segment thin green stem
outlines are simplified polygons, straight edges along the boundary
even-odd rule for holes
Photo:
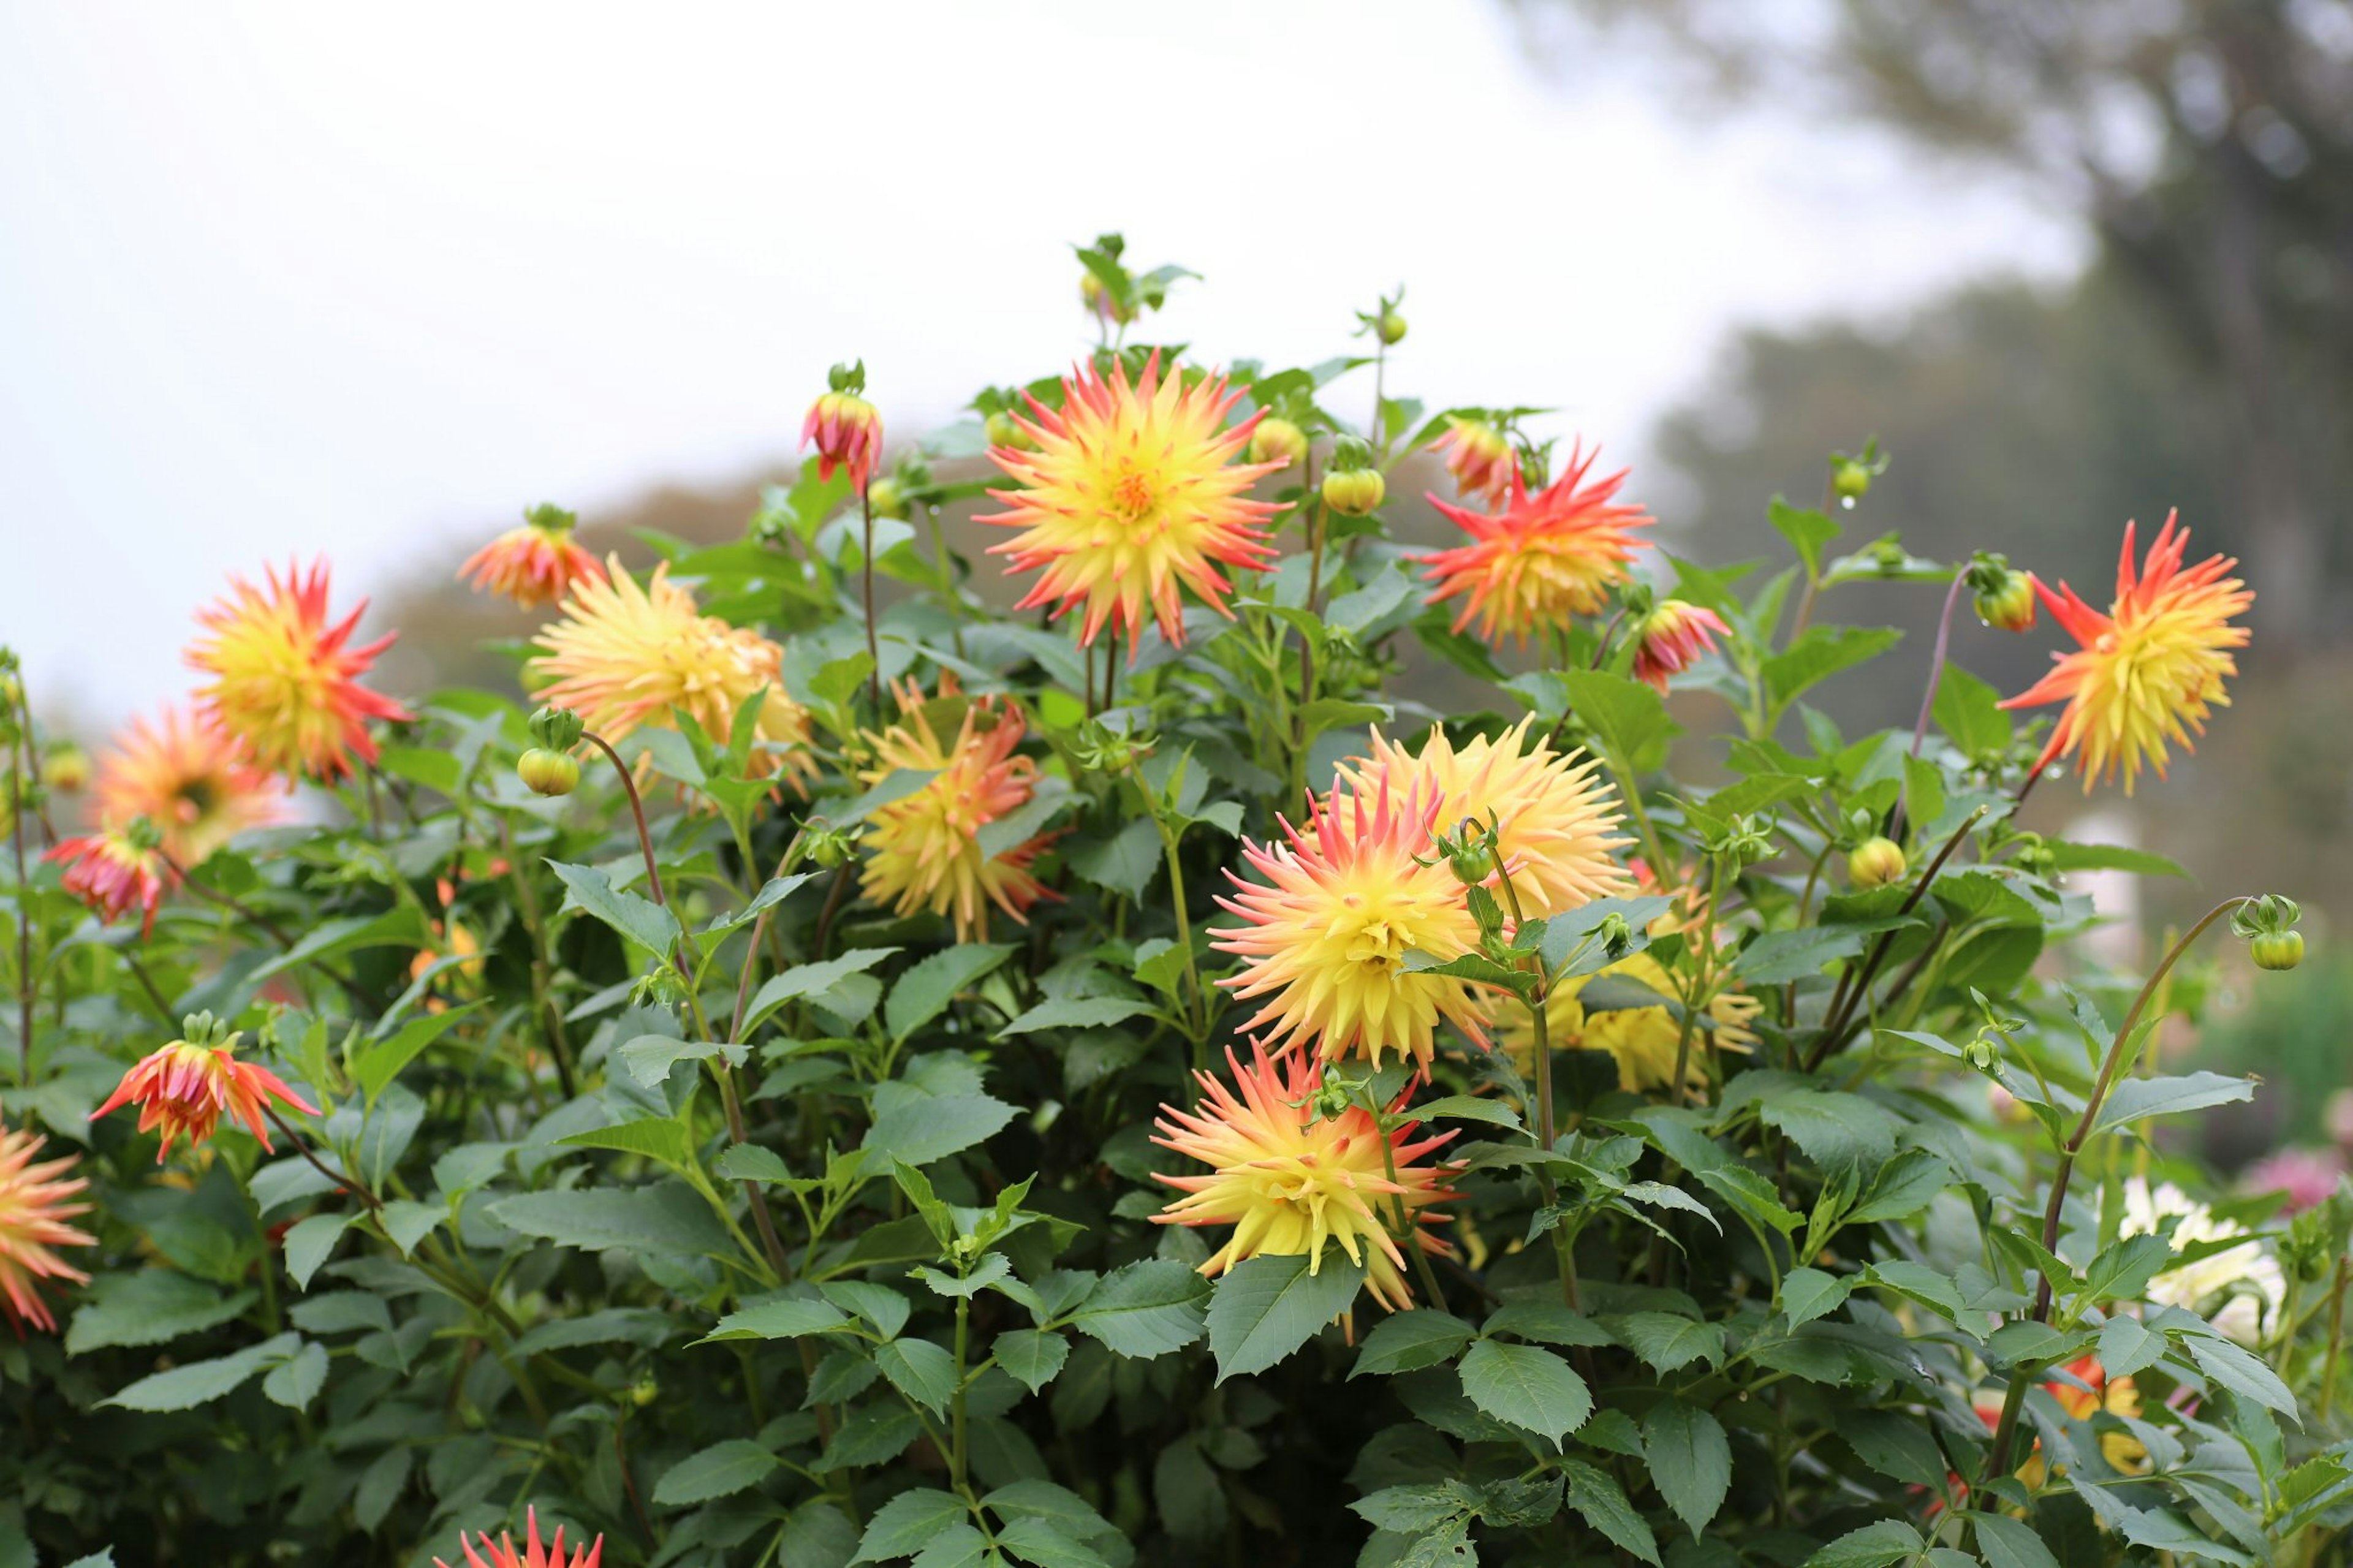
[[[16,711],[10,716],[13,729],[9,813],[16,879],[21,1080],[29,1087],[38,987],[33,966],[31,907],[25,848],[25,822],[33,804],[26,752],[31,716],[20,683],[16,689]]]
[[[875,616],[873,540],[874,517],[870,491],[862,479],[860,485],[862,521],[861,579],[864,627],[870,660],[870,704],[879,722],[882,709],[879,656],[879,645]]]
[[[952,1426],[951,1475],[954,1485],[961,1491],[966,1481],[968,1457],[968,1431],[966,1401],[967,1381],[965,1371],[969,1352],[970,1296],[962,1294],[956,1298],[954,1350],[955,1374],[951,1414]]]
[[[2341,1254],[2337,1261],[2329,1305],[2329,1329],[2323,1365],[2318,1409],[2319,1421],[2325,1426],[2329,1419],[2333,1405],[2342,1339],[2344,1303],[2348,1283],[2348,1267],[2353,1261]]]

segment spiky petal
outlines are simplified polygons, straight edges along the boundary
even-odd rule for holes
[[[1716,638],[1729,635],[1729,627],[1714,611],[1671,597],[1659,602],[1637,626],[1633,675],[1663,694],[1668,689],[1671,677],[1683,673],[1704,654],[1714,649]]]
[[[195,693],[201,705],[241,747],[253,765],[285,777],[289,790],[299,775],[329,782],[349,774],[354,758],[372,766],[378,752],[368,721],[402,721],[413,717],[396,702],[357,683],[395,636],[353,647],[351,638],[366,606],[364,599],[340,621],[330,621],[328,566],[320,559],[304,574],[290,561],[285,575],[268,568],[265,589],[233,576],[229,595],[197,613],[203,633],[185,656],[191,666],[213,678]]]
[[[21,1128],[12,1131],[0,1126],[0,1311],[21,1339],[26,1325],[54,1331],[57,1321],[39,1292],[44,1279],[87,1283],[90,1276],[65,1264],[54,1248],[96,1245],[93,1237],[65,1222],[89,1210],[90,1205],[70,1201],[89,1185],[85,1180],[67,1176],[79,1158],[77,1154],[35,1163],[47,1139]]]
[[[2230,705],[2222,680],[2237,673],[2232,650],[2246,646],[2250,633],[2229,619],[2249,608],[2255,595],[2230,574],[2237,561],[2218,554],[2190,568],[2182,566],[2189,535],[2171,512],[2137,572],[2135,524],[2127,522],[2121,550],[2116,598],[2105,616],[2086,604],[2063,581],[2055,594],[2037,578],[2034,588],[2053,616],[2081,647],[2055,657],[2055,668],[2031,689],[2000,704],[2007,709],[2066,702],[2036,767],[2075,754],[2087,794],[2095,779],[2112,779],[2120,767],[2128,796],[2145,763],[2165,776],[2168,740],[2191,752],[2211,708]]]
[[[212,716],[198,709],[164,709],[154,722],[136,718],[118,735],[99,766],[95,791],[100,819],[120,826],[145,816],[157,829],[164,853],[180,866],[194,868],[243,831],[278,822],[284,816],[280,799],[268,774],[245,760],[233,738]]]
[[[668,563],[660,564],[642,587],[613,558],[603,580],[575,582],[558,618],[533,639],[546,652],[527,661],[526,673],[543,703],[576,709],[586,726],[613,742],[642,725],[676,729],[678,712],[689,713],[708,735],[723,740],[731,734],[738,711],[756,693],[762,693],[750,768],[756,774],[815,772],[807,750],[808,714],[787,692],[781,675],[781,648],[758,632],[700,614],[691,593],[668,579]]]
[[[1242,1028],[1268,1031],[1268,1044],[1284,1051],[1303,1045],[1328,1060],[1360,1052],[1376,1066],[1392,1050],[1430,1062],[1440,1020],[1451,1021],[1478,1047],[1486,1047],[1489,1002],[1466,981],[1405,969],[1405,954],[1416,950],[1446,960],[1475,949],[1479,932],[1461,888],[1442,862],[1424,866],[1440,802],[1383,784],[1369,791],[1348,792],[1335,780],[1333,793],[1302,829],[1282,821],[1284,841],[1267,845],[1244,840],[1243,858],[1264,882],[1250,882],[1229,873],[1237,892],[1217,902],[1243,924],[1211,930],[1216,947],[1242,958],[1243,972],[1220,982],[1241,998],[1268,998]]]
[[[569,514],[554,513],[554,521],[528,521],[501,534],[467,559],[457,575],[477,590],[502,595],[524,610],[561,602],[577,583],[603,581],[606,571],[594,555],[575,539]]]
[[[44,859],[63,864],[62,886],[109,923],[137,909],[142,914],[142,936],[150,933],[164,891],[164,868],[157,850],[145,847],[122,829],[110,829],[61,841],[45,854]]]
[[[185,1138],[192,1146],[210,1141],[224,1111],[244,1123],[267,1152],[272,1147],[263,1109],[272,1099],[315,1117],[319,1112],[267,1068],[234,1058],[234,1037],[216,1044],[197,1044],[177,1038],[134,1064],[108,1100],[90,1114],[93,1121],[129,1102],[140,1105],[139,1132],[164,1130],[156,1163],[163,1163],[175,1138]]]
[[[1247,498],[1250,484],[1284,465],[1237,463],[1262,414],[1228,427],[1224,419],[1240,395],[1214,374],[1187,389],[1180,371],[1162,379],[1156,353],[1134,385],[1117,363],[1107,378],[1092,365],[1066,378],[1059,411],[1030,397],[1029,416],[1014,418],[1037,450],[995,446],[989,457],[1023,488],[989,492],[1010,510],[975,520],[1024,531],[989,552],[1008,557],[1009,572],[1044,571],[1017,608],[1053,605],[1059,615],[1083,605],[1082,642],[1090,646],[1106,623],[1129,641],[1130,659],[1147,609],[1171,644],[1183,642],[1181,591],[1186,588],[1223,616],[1231,584],[1217,563],[1258,572],[1274,558],[1264,525],[1279,508]]]
[[[508,1532],[502,1531],[495,1542],[486,1531],[478,1535],[479,1545],[460,1535],[467,1568],[599,1568],[604,1537],[600,1534],[592,1545],[579,1548],[567,1556],[564,1528],[558,1527],[552,1542],[543,1548],[536,1523],[535,1507],[527,1510],[527,1540],[524,1551],[519,1554]],[[450,1568],[443,1559],[435,1558],[436,1568]]]
[[[1574,450],[1560,479],[1531,496],[1517,470],[1510,478],[1509,505],[1494,515],[1482,514],[1429,497],[1433,505],[1472,536],[1469,543],[1419,556],[1432,590],[1426,603],[1463,599],[1452,627],[1459,633],[1476,618],[1481,638],[1493,642],[1502,632],[1524,646],[1530,637],[1600,608],[1612,586],[1625,580],[1637,541],[1633,531],[1653,521],[1642,508],[1615,501],[1627,470],[1588,480],[1599,450],[1589,453]]]
[[[1491,507],[1503,503],[1518,471],[1518,462],[1507,437],[1485,421],[1450,417],[1447,429],[1430,448],[1441,454],[1461,498],[1481,497]]]
[[[1534,732],[1532,717],[1493,738],[1476,737],[1458,748],[1435,723],[1418,757],[1374,730],[1370,734],[1371,757],[1342,764],[1341,778],[1357,795],[1377,795],[1384,784],[1394,798],[1435,802],[1437,826],[1448,830],[1465,819],[1497,823],[1503,869],[1509,872],[1526,915],[1559,913],[1597,899],[1630,892],[1632,883],[1612,857],[1632,841],[1613,831],[1621,820],[1615,793],[1589,757],[1556,752],[1546,739]]]
[[[1030,803],[1038,775],[1034,761],[1016,753],[1027,728],[1020,707],[993,695],[971,700],[955,712],[960,691],[953,676],[942,676],[937,704],[928,703],[912,679],[895,689],[902,721],[881,734],[867,736],[874,761],[860,776],[869,785],[878,785],[898,769],[934,773],[918,790],[873,810],[865,841],[870,850],[861,880],[862,896],[903,916],[923,909],[953,917],[959,943],[985,940],[991,902],[1019,923],[1036,900],[1052,897],[1029,869],[1050,839],[1043,834],[989,856],[982,851],[980,830]],[[944,709],[943,721],[959,724],[954,743],[943,745],[933,719]]]
[[[1205,1097],[1191,1113],[1163,1105],[1154,1142],[1211,1166],[1210,1174],[1154,1177],[1183,1194],[1154,1218],[1161,1224],[1232,1225],[1233,1234],[1198,1270],[1210,1277],[1255,1256],[1306,1256],[1312,1274],[1319,1271],[1327,1240],[1336,1240],[1347,1258],[1365,1267],[1366,1289],[1387,1307],[1402,1310],[1411,1305],[1407,1258],[1393,1229],[1399,1209],[1411,1228],[1411,1244],[1434,1256],[1451,1256],[1452,1247],[1423,1227],[1446,1219],[1432,1207],[1458,1195],[1446,1183],[1455,1168],[1418,1163],[1455,1135],[1416,1139],[1419,1123],[1398,1125],[1386,1138],[1364,1106],[1354,1103],[1335,1116],[1318,1117],[1315,1102],[1323,1078],[1322,1063],[1300,1054],[1280,1066],[1256,1043],[1248,1068],[1228,1049],[1235,1089],[1206,1072],[1198,1075]]]

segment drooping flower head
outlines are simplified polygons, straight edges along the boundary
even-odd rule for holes
[[[2265,1322],[2279,1313],[2285,1297],[2285,1278],[2277,1258],[2237,1223],[2216,1217],[2209,1205],[2193,1200],[2170,1182],[2152,1188],[2145,1179],[2134,1175],[2124,1182],[2119,1237],[2158,1233],[2164,1220],[2174,1219],[2170,1241],[2177,1254],[2199,1244],[2248,1237],[2243,1243],[2159,1272],[2147,1288],[2147,1300],[2206,1316],[2219,1332],[2244,1346],[2259,1344]]]
[[[1662,693],[1668,690],[1670,678],[1686,670],[1700,656],[1714,649],[1716,638],[1729,635],[1729,627],[1714,611],[1674,598],[1661,600],[1635,628],[1636,648],[1632,674]]]
[[[1508,438],[1493,426],[1481,420],[1450,417],[1447,430],[1431,444],[1431,449],[1444,455],[1445,463],[1461,498],[1482,497],[1490,507],[1502,504],[1518,471],[1518,461]]]
[[[943,744],[922,689],[911,679],[896,689],[901,721],[879,735],[867,735],[874,761],[860,775],[871,787],[901,769],[934,774],[913,793],[876,808],[870,816],[862,896],[905,917],[922,909],[953,917],[959,942],[985,940],[991,902],[1019,923],[1038,899],[1052,897],[1029,869],[1050,838],[1043,834],[988,855],[980,843],[981,829],[1027,805],[1035,793],[1037,769],[1031,759],[1016,754],[1027,725],[1019,707],[992,695],[965,703],[953,744]],[[942,675],[937,705],[952,709],[960,693],[953,675]]]
[[[291,562],[282,579],[273,566],[266,573],[266,590],[232,576],[230,594],[197,613],[204,631],[185,656],[192,667],[214,678],[195,693],[202,707],[237,742],[253,765],[285,777],[289,790],[298,775],[329,782],[350,773],[353,757],[373,765],[378,750],[367,728],[370,719],[402,721],[413,717],[396,702],[357,683],[395,636],[353,647],[351,637],[366,605],[364,599],[339,622],[330,620],[328,567],[321,559],[305,574]]]
[[[806,751],[808,714],[787,693],[781,676],[782,650],[760,633],[700,614],[691,593],[668,579],[668,563],[657,566],[649,582],[641,587],[613,557],[605,580],[576,582],[563,605],[562,618],[543,628],[533,641],[546,652],[527,661],[526,673],[543,704],[576,710],[587,727],[615,742],[641,725],[677,729],[676,712],[688,712],[708,735],[724,741],[744,702],[762,692],[750,768],[756,775],[815,771]]]
[[[130,1068],[112,1095],[90,1114],[93,1121],[130,1102],[142,1107],[138,1131],[143,1133],[160,1127],[164,1134],[156,1163],[163,1163],[175,1138],[185,1137],[192,1146],[210,1141],[224,1111],[244,1123],[267,1152],[272,1148],[263,1110],[272,1099],[315,1117],[320,1113],[268,1068],[234,1058],[237,1034],[225,1032],[209,1014],[195,1014],[184,1020],[185,1036],[154,1051]]]
[[[558,1527],[552,1542],[543,1547],[533,1508],[527,1510],[527,1540],[525,1549],[519,1554],[508,1531],[502,1531],[495,1542],[486,1531],[479,1533],[478,1543],[467,1541],[461,1531],[461,1542],[467,1568],[599,1568],[604,1536],[600,1534],[592,1545],[575,1548],[572,1553],[565,1552],[564,1528]],[[443,1559],[435,1558],[436,1568],[451,1568]]]
[[[532,508],[522,524],[501,534],[469,558],[457,574],[479,591],[494,593],[513,602],[519,608],[529,609],[563,601],[576,582],[603,580],[606,568],[573,537],[577,517],[561,508],[544,505]]]
[[[1452,628],[1459,632],[1477,619],[1480,637],[1492,642],[1504,632],[1524,646],[1531,636],[1601,607],[1611,586],[1625,580],[1636,543],[1634,531],[1653,521],[1642,508],[1615,501],[1626,470],[1588,482],[1599,453],[1573,452],[1561,478],[1531,496],[1519,471],[1511,476],[1508,506],[1491,516],[1427,498],[1472,536],[1470,543],[1421,555],[1432,604],[1462,597]]]
[[[803,447],[815,446],[818,458],[820,479],[830,479],[838,468],[848,469],[856,490],[865,494],[881,451],[882,426],[879,411],[854,388],[839,384],[815,400],[805,418],[801,440]],[[842,375],[842,367],[836,367],[837,380]],[[862,389],[862,365],[858,379]]]
[[[2000,704],[2006,709],[2066,702],[2036,768],[2076,753],[2087,794],[2095,779],[2113,778],[2120,767],[2128,795],[2144,763],[2166,774],[2168,739],[2189,752],[2212,706],[2229,706],[2223,678],[2237,674],[2232,650],[2247,645],[2250,633],[2229,620],[2253,605],[2253,594],[2229,574],[2236,560],[2217,555],[2186,570],[2182,564],[2189,535],[2171,513],[2137,572],[2135,526],[2128,521],[2121,548],[2116,595],[2106,615],[2089,606],[2063,581],[2055,594],[2037,578],[2034,588],[2057,622],[2081,645],[2077,650],[2054,656],[2055,668],[2033,688]]]
[[[89,1276],[65,1264],[54,1248],[96,1245],[94,1237],[66,1222],[89,1210],[89,1204],[70,1201],[87,1187],[86,1180],[67,1177],[79,1157],[75,1154],[36,1163],[47,1139],[21,1128],[12,1131],[0,1126],[0,1312],[21,1339],[26,1325],[54,1331],[56,1321],[39,1291],[45,1279],[87,1284]]]
[[[280,821],[283,810],[268,773],[245,760],[233,738],[208,714],[198,709],[164,709],[156,722],[135,718],[114,740],[98,770],[96,795],[101,820],[124,825],[143,816],[155,826],[164,853],[180,866],[194,868],[243,831]]]
[[[1188,389],[1177,371],[1162,379],[1156,353],[1134,385],[1116,362],[1108,379],[1092,365],[1065,378],[1060,411],[1029,398],[1029,415],[1014,416],[1037,450],[994,446],[990,458],[1023,488],[989,492],[1010,509],[975,521],[1024,530],[1018,537],[990,548],[1016,573],[1044,569],[1017,609],[1055,605],[1058,616],[1083,605],[1082,642],[1090,646],[1105,623],[1128,639],[1131,662],[1147,609],[1171,644],[1182,644],[1181,590],[1187,588],[1221,615],[1231,585],[1217,564],[1262,571],[1274,557],[1264,525],[1279,508],[1246,497],[1250,484],[1283,464],[1237,462],[1262,415],[1226,426],[1224,419],[1240,395],[1215,375]]]
[[[1526,915],[1560,913],[1589,901],[1630,891],[1632,883],[1612,857],[1631,841],[1613,831],[1621,819],[1615,794],[1591,760],[1577,753],[1561,754],[1532,731],[1533,716],[1494,738],[1477,737],[1457,748],[1436,723],[1418,757],[1374,730],[1370,736],[1371,758],[1342,764],[1342,781],[1358,795],[1377,795],[1385,784],[1393,798],[1435,804],[1437,826],[1448,829],[1465,819],[1499,825],[1497,849]]]
[[[1212,1167],[1207,1175],[1154,1177],[1183,1194],[1155,1217],[1159,1224],[1232,1225],[1233,1234],[1199,1268],[1210,1277],[1255,1256],[1306,1256],[1312,1273],[1319,1272],[1326,1240],[1336,1240],[1348,1259],[1365,1267],[1366,1289],[1387,1307],[1402,1310],[1412,1304],[1407,1258],[1391,1229],[1398,1205],[1413,1227],[1412,1243],[1433,1256],[1451,1256],[1451,1246],[1425,1228],[1446,1218],[1432,1207],[1459,1194],[1445,1184],[1455,1168],[1419,1163],[1455,1134],[1417,1139],[1418,1123],[1405,1123],[1385,1137],[1363,1104],[1351,1104],[1335,1115],[1318,1115],[1323,1064],[1301,1053],[1280,1066],[1257,1044],[1247,1068],[1229,1047],[1227,1056],[1239,1093],[1208,1072],[1197,1075],[1206,1096],[1192,1113],[1163,1105],[1154,1142]]]
[[[1243,924],[1211,931],[1217,948],[1242,957],[1243,972],[1220,982],[1243,998],[1268,998],[1242,1028],[1268,1031],[1268,1043],[1282,1051],[1302,1047],[1328,1060],[1360,1052],[1377,1067],[1391,1049],[1430,1062],[1439,1022],[1451,1019],[1478,1047],[1487,1047],[1488,1002],[1464,980],[1407,970],[1406,953],[1417,950],[1446,960],[1475,949],[1479,937],[1461,887],[1441,858],[1425,866],[1440,802],[1382,784],[1370,791],[1346,792],[1336,779],[1332,794],[1301,829],[1282,820],[1284,841],[1262,846],[1245,839],[1242,856],[1264,882],[1249,882],[1229,872],[1238,891],[1217,901]]]
[[[141,912],[142,936],[150,932],[164,893],[164,868],[152,836],[143,837],[134,829],[111,829],[60,841],[43,857],[64,865],[61,885],[105,921],[111,922],[136,910]]]

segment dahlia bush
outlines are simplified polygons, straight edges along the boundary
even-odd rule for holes
[[[436,566],[539,617],[501,689],[384,691],[375,664],[389,638],[322,561],[262,566],[192,615],[187,697],[83,756],[8,660],[0,1152],[0,1564],[968,1565],[1628,1563],[1679,1568],[2343,1563],[2353,1503],[2343,1346],[2353,1195],[2320,1185],[2234,1199],[2184,1151],[2187,1121],[2257,1086],[2188,1065],[2183,1027],[2220,972],[2252,985],[2302,954],[2292,900],[2235,886],[2117,973],[2074,940],[2100,921],[2080,873],[2173,874],[2158,855],[2062,837],[2063,793],[2144,785],[2224,716],[2253,596],[2180,521],[2122,536],[2115,590],[1861,536],[1880,455],[1832,458],[1821,510],[1762,498],[1750,561],[1702,563],[1592,441],[1540,442],[1536,409],[1421,406],[1399,302],[1383,299],[1322,364],[1205,363],[1148,331],[1183,269],[1133,270],[1112,236],[1081,251],[1089,348],[917,438],[855,363],[809,389],[801,463],[728,542],[646,536],[600,562],[554,506]],[[1955,632],[2044,638],[2051,673],[2006,700],[1955,658]],[[1917,725],[1860,732],[1824,682],[1866,667]],[[1942,602],[1933,650],[1873,623],[1901,595]]]

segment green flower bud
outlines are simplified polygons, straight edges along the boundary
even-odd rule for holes
[[[581,771],[578,762],[567,753],[543,747],[533,747],[522,752],[518,761],[517,772],[522,782],[535,793],[546,796],[562,796],[569,794],[578,784]]]
[[[1874,836],[1858,846],[1848,857],[1848,868],[1851,884],[1858,889],[1874,889],[1903,880],[1907,869],[1906,858],[1899,846],[1884,837]]]

